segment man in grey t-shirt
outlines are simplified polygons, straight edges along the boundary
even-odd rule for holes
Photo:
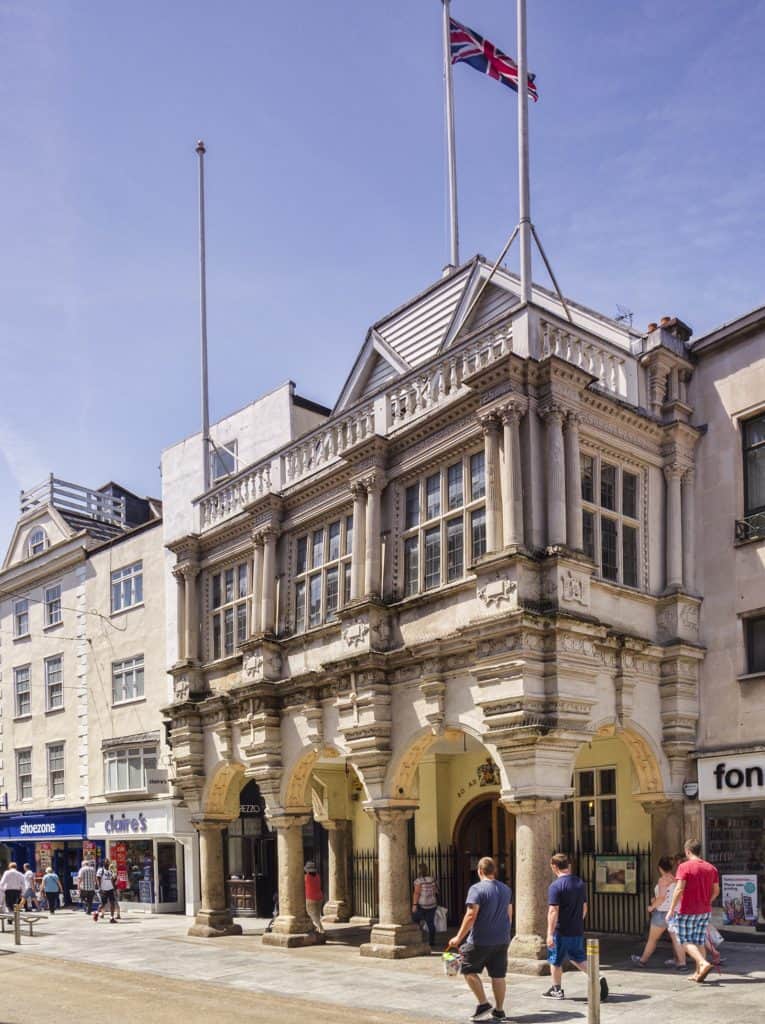
[[[482,857],[478,864],[479,882],[470,887],[466,900],[467,909],[457,934],[449,942],[449,947],[458,947],[467,939],[461,950],[464,959],[461,970],[469,987],[479,1003],[470,1020],[475,1021],[493,1020],[502,1021],[507,1020],[504,1008],[506,989],[507,956],[512,918],[512,893],[509,887],[496,879],[496,865],[491,857]],[[480,975],[485,967],[491,979],[495,1008],[488,1002]]]

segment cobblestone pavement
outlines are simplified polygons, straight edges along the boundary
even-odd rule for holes
[[[133,1021],[126,1013],[140,1010],[142,1024],[165,1020],[209,1021],[213,1006],[229,1021],[289,1019],[382,1022],[433,1020],[447,1024],[466,1020],[474,1005],[463,980],[444,978],[439,956],[400,961],[386,961],[360,957],[357,947],[363,936],[360,931],[340,926],[330,928],[330,940],[326,946],[286,950],[261,945],[262,921],[242,920],[245,936],[210,940],[186,936],[188,919],[127,912],[119,924],[95,923],[83,914],[64,911],[41,925],[40,935],[22,937],[22,947],[14,947],[12,934],[0,935],[0,1024],[35,1024],[39,1021],[91,1019],[75,1009],[77,999],[103,1014],[107,1006],[100,999],[113,991],[122,1022]],[[765,945],[726,943],[724,974],[714,974],[702,987],[688,982],[687,976],[661,966],[663,954],[653,969],[633,968],[627,958],[637,945],[610,938],[602,941],[602,960],[612,994],[600,1013],[603,1024],[642,1023],[653,1018],[663,1024],[718,1024],[721,1019],[741,1024],[761,1024],[765,1017]],[[585,978],[577,972],[564,975],[565,1001],[551,1004],[539,995],[550,984],[546,978],[515,976],[509,977],[509,1009],[512,1019],[522,1024],[586,1021]],[[57,1016],[49,1011],[66,986],[61,979],[72,979],[71,999]],[[48,998],[48,1016],[33,1016],[44,1003]],[[195,992],[198,1000],[184,1009],[184,1000]],[[60,981],[44,981],[46,972]],[[154,1008],[147,1020],[147,1002]],[[85,991],[84,976],[92,980]],[[189,988],[184,982],[204,983]]]

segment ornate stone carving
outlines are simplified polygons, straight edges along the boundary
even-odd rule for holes
[[[583,577],[575,576],[569,569],[560,575],[560,591],[561,599],[565,601],[577,603],[587,607],[589,606],[589,598],[587,592],[586,579]]]
[[[356,621],[348,624],[343,628],[342,635],[345,646],[355,649],[360,647],[366,645],[368,637],[370,633],[369,623]]]
[[[485,583],[485,584],[477,590],[477,596],[486,607],[501,607],[506,604],[508,605],[517,606],[517,582],[502,578]]]

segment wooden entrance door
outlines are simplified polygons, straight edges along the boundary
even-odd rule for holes
[[[497,794],[477,798],[463,810],[455,827],[454,844],[457,852],[458,870],[463,898],[471,884],[478,881],[477,864],[482,856],[491,856],[497,865],[497,878],[513,886],[514,880],[514,840],[515,832],[514,819],[499,802]]]

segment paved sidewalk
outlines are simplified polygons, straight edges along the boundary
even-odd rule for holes
[[[357,1009],[362,1021],[385,1010],[413,1021],[432,1020],[448,1024],[466,1020],[474,1006],[463,979],[446,979],[439,956],[387,962],[358,956],[359,931],[340,926],[330,928],[330,939],[326,946],[289,950],[262,946],[261,937],[265,921],[240,920],[246,935],[213,940],[186,936],[189,921],[181,917],[143,915],[129,910],[118,925],[103,921],[96,924],[82,913],[62,912],[43,924],[39,935],[22,937],[22,947],[14,947],[12,935],[0,936],[0,953],[20,952],[24,958],[54,958],[190,982],[200,981],[222,986],[224,990],[305,999],[315,1003]],[[665,1024],[718,1024],[722,1018],[741,1024],[761,1024],[765,1015],[765,947],[727,942],[723,948],[728,961],[723,972],[699,987],[669,968],[640,969],[629,966],[628,955],[637,945],[616,939],[604,940],[602,958],[612,995],[602,1009],[602,1024],[624,1021],[644,1024],[650,1017]],[[551,1003],[539,995],[550,984],[547,978],[509,977],[509,1010],[513,1020],[520,1023],[586,1021],[585,978],[578,972],[564,975],[565,1002]],[[0,974],[19,969],[16,956],[0,956]]]

